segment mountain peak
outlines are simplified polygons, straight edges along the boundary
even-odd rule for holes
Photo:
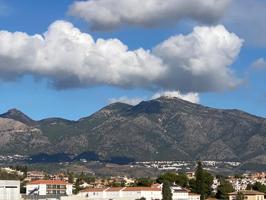
[[[6,113],[13,114],[25,114],[19,110],[15,108],[11,108],[13,109],[9,109]]]
[[[32,125],[36,122],[33,120],[21,111],[15,108],[14,108],[9,110],[5,113],[0,115],[0,117],[5,118],[12,119],[23,123],[27,125]]]

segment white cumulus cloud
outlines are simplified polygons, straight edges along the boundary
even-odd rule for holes
[[[190,92],[190,93],[183,94],[178,91],[162,91],[164,92],[159,92],[154,94],[152,97],[152,99],[154,99],[158,98],[162,96],[173,98],[174,97],[194,103],[200,103],[200,98],[198,93],[194,93]]]
[[[162,92],[157,92],[149,98],[133,97],[124,96],[116,98],[110,98],[108,101],[109,104],[114,103],[120,102],[121,103],[125,103],[131,105],[136,105],[140,103],[142,101],[154,99],[156,99],[163,96],[164,97],[175,98],[173,97],[177,98],[194,103],[200,103],[200,97],[198,93],[192,93],[194,92],[186,93],[183,94],[179,91],[160,91]]]
[[[232,0],[88,0],[84,1],[76,1],[70,6],[69,13],[74,16],[80,17],[89,23],[93,29],[100,30],[107,30],[119,27],[125,25],[134,25],[146,27],[163,25],[168,24],[172,24],[184,19],[190,19],[205,23],[213,23],[220,19],[223,15],[226,9],[230,4]]]
[[[194,28],[193,32],[187,35],[180,35],[174,36],[163,42],[153,49],[153,54],[155,55],[163,60],[164,64],[168,66],[164,79],[159,80],[160,84],[165,88],[169,88],[174,90],[178,88],[183,92],[194,92],[217,91],[236,87],[240,82],[235,77],[233,72],[230,68],[230,65],[234,62],[238,55],[242,45],[243,41],[236,35],[227,31],[223,25],[212,27],[198,27]]]
[[[47,78],[53,86],[60,89],[64,89],[78,87],[86,87],[94,85],[108,85],[126,88],[140,88],[156,90],[179,90],[183,93],[192,92],[217,91],[231,88],[237,85],[240,81],[234,75],[230,66],[238,56],[243,41],[234,34],[227,31],[223,26],[205,27],[196,27],[191,34],[173,36],[150,50],[141,49],[131,50],[118,39],[100,39],[94,40],[91,35],[82,32],[70,23],[65,21],[57,21],[52,24],[44,34],[28,35],[27,33],[17,32],[0,31],[0,80],[14,80],[25,75],[31,75],[37,78]]]
[[[125,103],[131,105],[136,105],[140,103],[142,100],[143,102],[143,99],[138,97],[134,97],[132,98],[125,96],[121,96],[123,97],[113,98],[109,99],[108,102],[109,104],[113,103],[122,102],[120,103]]]
[[[254,69],[259,69],[257,70],[266,69],[266,60],[264,58],[260,58],[258,59],[252,63],[251,67]]]

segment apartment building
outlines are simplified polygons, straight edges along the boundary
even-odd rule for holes
[[[162,198],[162,192],[161,187],[110,187],[108,188],[89,188],[82,191],[81,191],[79,195],[85,199],[102,200],[132,200],[139,199],[143,197],[147,200],[161,200]]]
[[[72,184],[68,183],[64,181],[58,180],[38,180],[30,182],[26,186],[26,195],[29,196],[33,195],[37,196],[53,195],[61,196],[68,195],[72,195]]]
[[[132,200],[144,198],[147,200],[161,200],[162,198],[162,185],[158,184],[156,184],[150,187],[120,187],[98,188],[89,188],[84,190],[80,192],[79,196],[87,200]],[[171,187],[171,189],[173,196],[173,200],[200,200],[200,195],[190,193],[190,191],[177,186],[175,187]]]
[[[172,199],[175,200],[200,200],[200,195],[198,194],[191,193],[190,191],[186,189],[179,186],[173,186],[172,188],[171,186],[172,195]]]

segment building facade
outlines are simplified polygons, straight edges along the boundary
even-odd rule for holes
[[[0,180],[0,200],[20,200],[20,181],[6,180]]]
[[[235,200],[239,198],[236,198],[240,195],[242,195],[245,200],[264,200],[264,196],[265,194],[261,192],[250,190],[243,190],[241,191],[240,191],[229,193],[229,200]]]
[[[31,195],[38,196],[53,195],[63,196],[72,195],[72,184],[70,184],[64,181],[58,180],[37,180],[31,182],[26,185],[26,195],[29,196],[33,196]]]
[[[198,194],[191,193],[190,191],[179,186],[173,186],[172,188],[171,186],[172,195],[172,199],[175,200],[200,200],[200,195]]]
[[[82,191],[78,194],[83,198],[89,200],[134,200],[144,198],[147,200],[161,200],[162,198],[162,185],[158,184],[157,184],[150,187],[120,187],[98,188],[89,188]],[[171,189],[173,196],[173,200],[200,200],[200,196],[201,195],[189,193],[191,192],[180,187],[172,187]]]

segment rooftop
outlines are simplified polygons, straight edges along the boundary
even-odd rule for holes
[[[41,184],[52,185],[66,185],[70,184],[64,181],[58,180],[34,180],[36,181],[32,181],[27,184],[30,185],[37,185]]]
[[[110,187],[108,188],[88,188],[81,191],[82,192],[103,192],[103,191],[107,192],[124,191],[161,191],[161,189],[156,187]]]
[[[264,195],[264,193],[252,190],[243,190],[241,191],[240,191],[229,193],[229,195],[238,195],[236,194],[241,193],[245,195]]]

